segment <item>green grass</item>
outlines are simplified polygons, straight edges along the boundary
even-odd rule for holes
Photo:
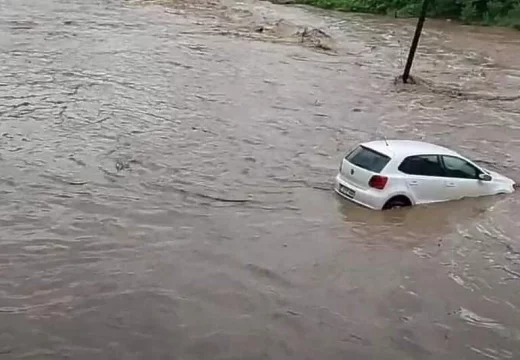
[[[520,30],[520,0],[431,0],[428,12],[428,17],[450,19],[460,21],[466,24],[509,26]],[[417,17],[423,0],[297,0],[298,3],[305,4],[325,9],[331,9],[348,12],[356,12],[391,15],[397,17]]]

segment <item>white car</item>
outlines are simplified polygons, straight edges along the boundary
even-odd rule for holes
[[[404,140],[382,140],[363,143],[354,148],[342,161],[335,182],[335,191],[343,197],[356,203],[372,209],[383,210],[400,207],[460,199],[466,197],[474,197],[508,193],[514,192],[515,185],[514,181],[497,173],[485,169],[457,153],[444,147],[424,142]]]

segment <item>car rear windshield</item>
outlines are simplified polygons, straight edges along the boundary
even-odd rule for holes
[[[390,157],[379,153],[371,149],[367,148],[363,146],[359,146],[346,156],[346,160],[353,164],[371,172],[380,173],[390,160]]]

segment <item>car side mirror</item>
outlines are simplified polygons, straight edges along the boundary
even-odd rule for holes
[[[480,179],[478,180],[485,181],[491,181],[492,179],[492,178],[489,174],[481,173],[478,178]]]

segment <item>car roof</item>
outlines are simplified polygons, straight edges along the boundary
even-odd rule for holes
[[[434,154],[439,155],[461,156],[456,152],[441,146],[421,141],[403,140],[378,140],[362,143],[361,145],[393,158],[398,157],[402,158],[414,155],[430,155]]]

